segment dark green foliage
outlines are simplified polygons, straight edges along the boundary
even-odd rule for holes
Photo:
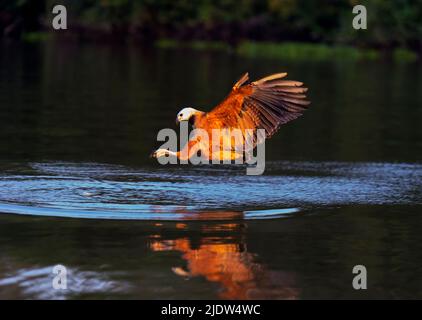
[[[393,1],[377,0],[340,0],[322,1],[294,0],[119,0],[64,0],[59,3],[66,5],[69,13],[70,29],[77,33],[84,29],[84,34],[99,32],[123,40],[130,37],[147,41],[165,38],[170,39],[198,41],[217,41],[224,42],[231,46],[236,46],[243,40],[281,42],[281,41],[318,42],[333,44],[387,49],[394,48],[406,48],[418,53],[422,53],[422,5],[420,1],[412,0],[397,0]],[[0,5],[0,34],[15,35],[38,30],[49,21],[52,7],[57,2],[50,0],[3,0]],[[352,7],[357,4],[365,4],[368,12],[368,29],[357,31],[352,28]]]

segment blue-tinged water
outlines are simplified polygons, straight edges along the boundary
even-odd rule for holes
[[[7,191],[0,194],[0,212],[7,213],[46,216],[99,219],[144,220],[224,220],[277,218],[298,212],[304,212],[319,208],[352,205],[422,205],[422,165],[398,163],[304,162],[278,161],[267,163],[266,174],[262,176],[246,176],[244,166],[188,166],[166,167],[157,169],[128,167],[121,165],[108,165],[93,163],[27,163],[25,175],[14,172],[25,169],[17,164],[6,169],[0,176],[0,188]]]

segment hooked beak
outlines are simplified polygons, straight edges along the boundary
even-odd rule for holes
[[[152,158],[156,158],[157,156],[156,155],[156,151],[153,151],[150,155],[149,157]]]
[[[179,120],[178,116],[175,121],[176,123],[176,125],[181,125],[179,124],[183,121],[188,121],[186,120]]]

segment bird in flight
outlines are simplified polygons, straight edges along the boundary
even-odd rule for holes
[[[288,73],[277,73],[247,84],[249,77],[246,72],[234,85],[228,96],[212,110],[208,112],[197,110],[193,108],[184,108],[177,115],[176,122],[187,121],[196,129],[202,129],[211,139],[204,139],[202,134],[190,136],[188,142],[181,150],[176,152],[166,149],[157,149],[151,157],[174,156],[181,160],[187,160],[200,152],[202,157],[211,160],[215,159],[222,160],[235,160],[245,155],[240,150],[246,151],[245,142],[249,142],[248,147],[253,150],[263,139],[269,138],[284,124],[299,117],[308,107],[310,101],[306,100],[306,93],[308,89],[304,87],[302,82],[284,79]],[[219,149],[214,148],[212,139],[219,139],[218,143]],[[213,136],[214,129],[224,133],[219,136]],[[231,133],[234,129],[240,134],[235,138]],[[259,130],[265,133],[260,136],[256,134]]]

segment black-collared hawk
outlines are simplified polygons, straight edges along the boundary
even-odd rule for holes
[[[262,142],[257,133],[259,128],[264,133],[261,138],[269,138],[284,124],[301,116],[310,103],[306,98],[307,89],[302,82],[284,79],[288,73],[279,73],[268,76],[248,84],[248,73],[245,73],[235,84],[227,97],[211,111],[205,112],[192,108],[184,108],[177,115],[176,122],[189,121],[195,129],[199,129],[208,134],[209,139],[203,139],[201,135],[193,135],[181,151],[175,152],[165,149],[159,149],[153,153],[153,157],[168,156],[175,156],[185,161],[200,151],[201,156],[211,160],[215,159],[222,160],[233,160],[243,157],[242,150],[246,153],[249,144],[249,149],[255,148],[257,144]],[[213,148],[213,133],[217,130],[225,133],[218,137],[220,149]],[[241,135],[240,139],[235,139],[231,133],[235,131]],[[224,148],[225,139],[230,140],[229,149]]]

